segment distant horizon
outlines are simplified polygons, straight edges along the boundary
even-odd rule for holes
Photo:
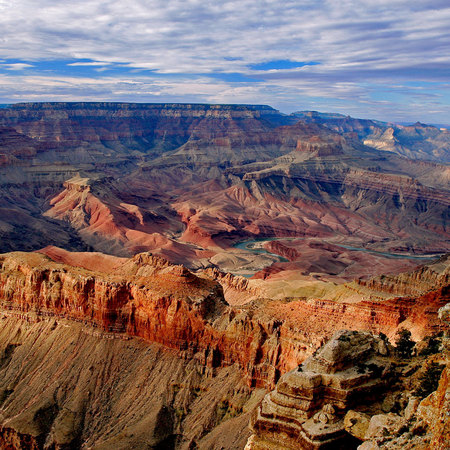
[[[131,0],[125,3],[114,0],[81,0],[69,5],[48,0],[36,3],[29,0],[0,1],[0,25],[3,29],[0,44],[0,103],[82,101],[86,99],[93,101],[234,104],[268,104],[288,114],[298,110],[334,111],[354,117],[395,122],[447,123],[450,119],[450,37],[448,33],[450,6],[446,0],[425,0],[417,4],[404,0],[347,0],[343,2],[300,0],[275,1],[271,0],[225,0],[216,4],[197,0]]]
[[[358,117],[340,112],[334,111],[299,109],[289,112],[280,110],[266,103],[219,103],[197,102],[162,102],[116,101],[100,100],[102,101],[90,100],[64,101],[43,101],[21,101],[6,103],[0,103],[0,108],[23,104],[65,104],[95,103],[124,104],[161,105],[168,104],[179,105],[195,105],[218,106],[234,106],[257,107],[269,107],[282,114],[289,116],[298,113],[307,113],[314,112],[320,114],[328,114],[339,115],[345,117],[350,117],[354,119],[369,120],[390,124],[390,123],[403,126],[410,126],[419,123],[436,127],[437,128],[445,128],[450,130],[450,124],[436,123],[427,122],[419,119],[411,121],[399,121],[384,119],[375,119],[371,117]]]

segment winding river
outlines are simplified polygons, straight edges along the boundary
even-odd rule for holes
[[[262,239],[248,240],[239,242],[233,245],[233,248],[236,248],[249,251],[256,254],[267,254],[277,258],[279,262],[288,262],[289,260],[277,254],[269,252],[263,247],[255,247],[255,244],[263,242],[267,242],[272,241],[285,239],[287,238],[260,238]]]
[[[402,254],[377,251],[364,248],[356,247],[343,244],[339,244],[323,241],[329,244],[353,251],[360,251],[389,258],[398,259],[404,259],[421,260],[425,261],[434,259],[443,255],[441,254],[417,255]],[[303,238],[262,238],[258,239],[241,241],[232,246],[235,248],[246,250],[258,254],[268,254],[277,258],[278,258],[279,262],[288,262],[288,259],[268,251],[262,246],[255,247],[255,244],[272,241],[301,239]]]

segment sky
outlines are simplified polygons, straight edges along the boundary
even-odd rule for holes
[[[177,0],[74,0],[67,2],[52,0],[0,0],[0,103],[47,101],[97,101],[267,104],[286,113],[303,110],[317,110],[388,121],[450,124],[450,4],[448,0],[427,1],[381,0],[241,0],[237,1]]]

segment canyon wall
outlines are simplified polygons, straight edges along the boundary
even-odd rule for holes
[[[0,251],[33,250],[52,244],[70,250],[94,250],[128,257],[143,251],[156,252],[172,261],[194,267],[215,267],[211,259],[219,253],[218,260],[238,240],[263,237],[329,237],[355,240],[358,247],[370,246],[377,250],[422,253],[440,253],[450,249],[448,234],[449,169],[445,165],[409,159],[365,146],[355,133],[282,114],[267,106],[242,105],[152,104],[94,103],[63,103],[19,104],[0,110]]]
[[[386,301],[351,303],[323,300],[286,299],[282,301],[259,299],[240,306],[231,306],[225,301],[224,290],[245,291],[248,286],[242,279],[211,270],[196,274],[146,252],[129,259],[94,253],[71,253],[49,248],[44,250],[58,262],[41,253],[13,253],[0,255],[0,355],[0,444],[8,448],[85,448],[106,449],[112,446],[122,448],[144,442],[153,448],[213,448],[218,442],[225,448],[243,448],[249,435],[246,425],[266,389],[273,388],[281,376],[296,368],[336,331],[342,328],[382,332],[392,337],[400,326],[412,329],[414,338],[444,329],[436,311],[449,300],[448,286],[411,298],[400,298]]]
[[[390,275],[386,274],[381,276],[372,278],[369,280],[358,280],[359,284],[373,290],[392,293],[404,296],[413,296],[436,290],[440,288],[444,288],[450,284],[450,272],[449,255],[444,255],[434,263],[425,265],[417,270],[397,275]]]
[[[448,301],[448,286],[416,298],[402,298],[380,302],[345,303],[328,300],[297,300],[285,301],[255,300],[242,306],[229,306],[225,300],[222,286],[208,274],[195,275],[183,267],[171,264],[164,259],[147,254],[140,254],[131,259],[118,258],[115,266],[107,273],[57,263],[42,254],[11,253],[1,256],[0,297],[5,314],[36,320],[46,317],[62,317],[84,323],[89,326],[114,333],[139,337],[177,349],[184,358],[194,358],[211,368],[238,364],[245,375],[249,386],[273,386],[279,375],[296,366],[335,331],[344,328],[382,332],[393,337],[398,328],[409,323],[416,338],[439,329],[438,309]],[[92,254],[99,267],[104,259],[100,254]],[[113,261],[107,261],[110,267],[115,265]]]
[[[263,391],[252,392],[243,381],[240,371],[235,367],[216,369],[213,373],[200,362],[180,358],[176,352],[160,345],[136,339],[118,339],[80,324],[57,317],[47,318],[32,322],[0,314],[0,448],[5,449],[71,449],[152,448],[169,449],[212,448],[202,443],[212,440],[229,448],[243,448],[248,437],[248,417],[260,399]]]

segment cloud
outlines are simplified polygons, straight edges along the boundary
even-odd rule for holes
[[[217,2],[209,5],[201,0],[158,0],[148,1],[136,0],[127,2],[78,0],[69,7],[47,0],[38,3],[28,0],[17,0],[6,6],[0,6],[0,22],[5,38],[0,44],[1,57],[25,60],[74,57],[106,62],[125,62],[133,66],[159,70],[165,73],[229,71],[245,70],[247,66],[279,60],[302,61],[318,61],[330,68],[361,65],[361,58],[371,58],[376,67],[382,67],[386,64],[402,67],[413,62],[429,63],[443,56],[441,48],[435,49],[436,41],[445,36],[444,44],[448,45],[447,29],[450,17],[450,8],[436,9],[436,2],[423,2],[421,9],[414,9],[407,1],[342,1],[291,1],[277,2],[250,0]]]
[[[21,71],[27,68],[33,67],[33,65],[32,64],[24,63],[7,63],[5,64],[0,64],[0,68],[2,69],[14,71]]]
[[[80,61],[82,62],[78,62],[68,63],[67,66],[106,66],[112,64],[107,62],[92,61],[86,62]]]
[[[405,106],[413,90],[406,84],[413,81],[430,84],[424,92],[440,96],[442,108],[448,112],[448,87],[444,86],[450,75],[450,40],[448,30],[450,11],[448,1],[364,0],[287,0],[283,1],[255,0],[208,2],[200,0],[130,0],[126,3],[115,0],[75,0],[70,6],[50,0],[0,1],[0,58],[7,64],[34,70],[34,77],[26,80],[19,77],[11,84],[9,97],[25,99],[22,82],[27,86],[33,79],[38,98],[41,94],[79,97],[82,93],[75,82],[66,84],[66,94],[47,91],[43,69],[38,71],[45,61],[68,60],[67,69],[92,69],[92,79],[81,82],[87,95],[102,86],[101,96],[136,98],[136,85],[121,84],[123,79],[136,81],[150,97],[200,101],[241,101],[270,103],[291,110],[307,104],[344,107],[353,100],[352,110],[366,111],[368,102],[384,114],[388,109],[378,103],[383,92],[395,116],[413,112]],[[121,76],[113,78],[103,74],[120,66]],[[402,89],[393,96],[391,86],[401,83]],[[428,105],[424,96],[422,107],[416,112],[425,112]],[[316,62],[320,64],[302,66],[297,62]],[[153,78],[143,79],[145,71],[151,71]],[[39,90],[38,81],[44,83],[44,91]],[[180,88],[189,89],[183,98]],[[200,83],[198,89],[191,84],[195,81]]]

